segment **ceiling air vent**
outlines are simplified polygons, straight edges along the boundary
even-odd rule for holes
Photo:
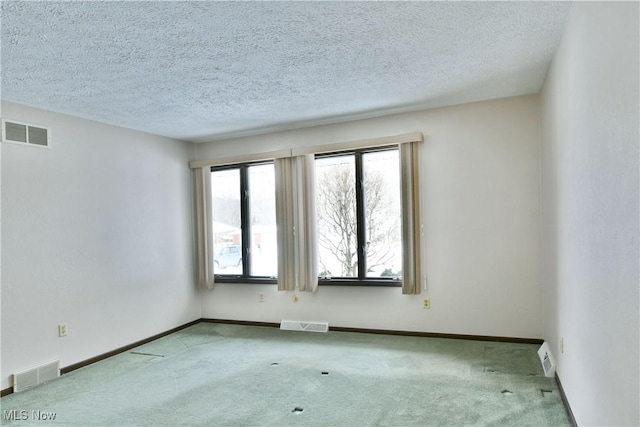
[[[49,132],[48,128],[25,123],[3,120],[2,125],[2,141],[6,142],[23,144],[44,147],[49,147]]]

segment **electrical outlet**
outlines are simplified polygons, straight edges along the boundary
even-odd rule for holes
[[[62,323],[58,325],[58,331],[59,337],[63,337],[67,335],[67,327],[66,323]]]
[[[295,304],[296,303],[299,301],[299,297],[297,295],[293,295],[292,300]]]
[[[264,302],[264,293],[259,293],[258,297],[258,301],[260,302]]]
[[[423,298],[423,308],[426,309],[430,309],[430,300],[429,298],[425,298],[424,300]]]

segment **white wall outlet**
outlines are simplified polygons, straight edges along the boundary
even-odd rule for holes
[[[58,324],[58,333],[59,337],[63,337],[67,335],[67,327],[66,323],[60,323],[62,324]]]
[[[299,297],[298,296],[294,294],[292,298],[292,300],[295,304],[296,303],[299,301]]]
[[[429,298],[425,298],[424,300],[423,298],[423,308],[426,309],[430,309],[430,300]]]
[[[258,296],[258,301],[262,303],[263,301],[264,303],[264,293],[259,293]]]

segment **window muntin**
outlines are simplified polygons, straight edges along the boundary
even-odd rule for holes
[[[349,284],[400,285],[402,265],[401,208],[399,192],[399,160],[397,147],[380,149],[364,150],[316,156],[316,183],[318,227],[319,271],[320,284]]]
[[[235,165],[231,167],[212,167],[211,172],[211,182],[213,221],[214,273],[217,281],[248,282],[254,279],[273,281],[277,273],[277,251],[275,209],[275,180],[273,163]]]

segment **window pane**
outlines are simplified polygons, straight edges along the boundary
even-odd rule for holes
[[[242,244],[241,221],[240,192],[240,169],[230,169],[229,170],[213,171],[211,177],[213,221],[214,255],[214,274],[242,274]]]
[[[273,164],[268,164],[249,167],[249,207],[251,227],[251,276],[264,276],[273,277],[277,276],[277,250],[275,200],[275,177]]]
[[[355,156],[351,154],[341,156],[323,157],[316,160],[317,188],[317,202],[319,257],[319,277],[331,276],[336,277],[357,277],[357,235],[355,177]]]
[[[363,154],[363,166],[366,243],[366,277],[400,277],[402,273],[401,216],[401,211],[398,150],[371,152]]]

